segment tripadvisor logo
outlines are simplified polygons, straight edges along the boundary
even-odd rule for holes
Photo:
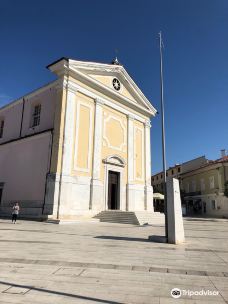
[[[182,296],[190,296],[188,297],[197,296],[218,296],[219,292],[216,290],[193,290],[184,290],[186,289],[181,290],[178,288],[173,288],[171,291],[171,296],[174,298],[180,298]]]
[[[177,298],[181,297],[181,290],[177,288],[173,288],[171,291],[171,295],[173,298]]]

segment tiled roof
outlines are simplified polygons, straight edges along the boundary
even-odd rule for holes
[[[227,162],[228,160],[228,155],[226,156],[225,156],[221,158],[214,161],[214,163],[216,163]]]

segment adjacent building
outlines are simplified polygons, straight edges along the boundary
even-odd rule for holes
[[[154,193],[164,193],[164,174],[163,172],[159,172],[151,177],[151,181],[153,188]],[[166,174],[167,177],[179,178],[179,177],[181,173],[181,165],[177,164],[176,165],[167,169]]]
[[[179,179],[182,199],[182,204],[188,215],[203,215],[219,217],[228,217],[228,156],[226,155],[224,150],[223,150],[220,158],[214,161],[206,159],[206,157],[202,156],[179,165],[177,165],[167,170],[167,176],[171,176]],[[155,192],[163,193],[163,174],[162,172],[152,176],[152,184]],[[163,201],[158,199],[154,200],[155,210],[159,211],[163,209]]]
[[[186,206],[186,210],[187,214],[195,214],[212,216],[219,217],[228,217],[228,198],[226,192],[227,188],[228,176],[228,156],[224,156],[214,161],[209,161],[205,164],[197,168],[181,174],[182,203]]]
[[[28,217],[45,218],[72,219],[80,215],[91,216],[103,210],[121,210],[125,211],[144,210],[153,211],[153,191],[151,183],[150,119],[155,116],[156,110],[135,83],[121,64],[116,60],[111,64],[78,61],[65,58],[61,59],[47,66],[49,70],[57,75],[57,79],[53,82],[5,106],[0,109],[0,215],[9,215],[12,202],[19,201],[21,208],[21,214]]]

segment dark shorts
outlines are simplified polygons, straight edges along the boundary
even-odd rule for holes
[[[17,216],[19,215],[16,214],[12,214],[12,221],[16,221],[17,220]]]

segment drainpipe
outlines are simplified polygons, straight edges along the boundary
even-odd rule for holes
[[[23,100],[22,111],[21,120],[20,131],[19,136],[21,139],[22,131],[23,121],[24,113],[25,101],[24,97]]]

